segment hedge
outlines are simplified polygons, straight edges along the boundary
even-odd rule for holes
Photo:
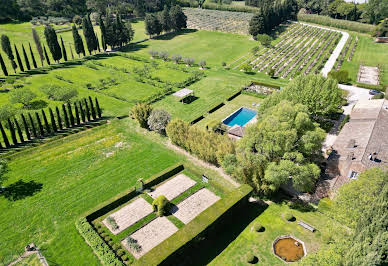
[[[252,189],[249,185],[245,184],[229,193],[222,199],[218,201],[195,218],[183,228],[157,246],[150,251],[133,264],[138,265],[158,265],[162,263],[167,265],[174,264],[170,262],[175,259],[175,255],[180,254],[182,250],[190,249],[191,244],[195,238],[209,230],[214,230],[215,226],[216,225],[224,220],[232,210],[237,209],[242,204],[246,203]]]
[[[97,233],[93,228],[86,218],[82,218],[75,223],[76,227],[79,232],[96,255],[103,265],[123,265],[119,258],[117,258],[113,251],[110,248]]]

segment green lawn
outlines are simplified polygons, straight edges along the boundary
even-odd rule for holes
[[[196,125],[200,127],[205,128],[208,123],[215,120],[222,122],[225,118],[237,110],[242,107],[248,107],[246,108],[256,109],[256,107],[252,107],[252,103],[258,104],[263,100],[261,99],[256,97],[243,94],[242,94],[233,99],[233,100],[226,102],[226,104],[222,107],[216,111],[212,113],[207,115],[204,119],[197,123]]]
[[[41,266],[40,260],[36,254],[35,254],[28,256],[29,257],[23,259],[17,263],[16,262],[15,266]]]
[[[302,212],[294,209],[290,209],[285,203],[272,203],[260,214],[249,223],[238,235],[209,265],[249,265],[246,261],[246,255],[250,253],[258,257],[259,261],[257,265],[285,265],[281,260],[273,255],[272,250],[272,243],[278,236],[290,234],[304,242],[308,253],[316,251],[323,240],[327,218],[323,215],[317,212]],[[296,224],[300,219],[318,229],[315,234]],[[296,217],[297,221],[291,222],[286,221],[282,216],[285,212],[290,212]],[[255,223],[259,223],[266,228],[264,232],[258,233],[251,229]],[[256,212],[261,208],[259,206],[255,206]],[[245,216],[249,216],[248,211]],[[232,227],[230,230],[233,231]]]

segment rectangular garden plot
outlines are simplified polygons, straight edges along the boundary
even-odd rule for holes
[[[169,200],[171,200],[178,196],[196,184],[196,182],[190,178],[183,174],[180,174],[170,180],[159,186],[153,191],[148,194],[152,197],[156,198],[161,195],[163,195]]]
[[[135,251],[129,248],[127,242],[127,237],[121,242],[123,246],[131,252],[135,258],[139,258],[145,254],[153,248],[158,245],[173,234],[178,231],[178,228],[165,217],[158,217],[148,224],[140,229],[133,233],[130,237],[137,241],[137,243],[141,248],[138,252]]]
[[[212,205],[220,199],[217,195],[205,188],[198,191],[177,205],[173,211],[173,215],[183,222],[183,223],[187,224],[203,211]]]
[[[142,198],[139,198],[117,211],[105,218],[103,222],[112,233],[116,235],[137,222],[148,215],[153,212],[153,208],[147,201]],[[113,218],[119,228],[114,229],[108,221],[108,217]]]

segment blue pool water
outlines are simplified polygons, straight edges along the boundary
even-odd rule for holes
[[[223,123],[229,126],[231,126],[238,125],[242,127],[246,124],[253,118],[256,116],[257,112],[254,110],[242,107],[243,108],[241,108],[231,115],[224,120]]]

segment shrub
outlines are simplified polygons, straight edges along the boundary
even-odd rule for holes
[[[121,245],[117,243],[116,243],[112,245],[112,248],[117,251],[120,249],[121,249]]]
[[[294,214],[288,213],[287,212],[284,216],[284,218],[288,221],[294,221],[295,219],[296,218],[292,215]]]
[[[124,261],[128,261],[128,257],[125,253],[125,255],[121,256],[121,259]]]
[[[256,258],[253,254],[250,253],[246,255],[246,262],[247,262],[251,264],[253,264],[255,262]]]
[[[148,119],[152,111],[152,107],[150,105],[143,103],[137,103],[136,105],[132,107],[131,112],[132,117],[136,119],[139,123],[142,128],[147,128],[148,124],[147,125]]]
[[[345,84],[349,82],[349,75],[348,71],[344,70],[336,71],[333,70],[329,72],[328,76],[332,78],[337,80],[339,84],[340,83]]]
[[[169,53],[164,51],[159,53],[159,57],[165,61],[167,61],[169,57]]]
[[[36,96],[37,95],[30,90],[26,88],[20,88],[16,89],[10,90],[9,97],[10,102],[14,104],[19,103],[23,105],[23,107],[29,107],[29,106],[31,102]]]
[[[248,63],[247,63],[242,66],[242,70],[247,73],[247,72],[251,72],[252,70],[252,66]]]
[[[372,97],[372,99],[384,99],[384,94],[382,93],[378,94],[377,94]]]
[[[121,257],[121,256],[125,254],[125,251],[124,250],[120,248],[120,249],[117,250],[116,254]]]
[[[259,223],[258,223],[254,225],[254,230],[257,232],[263,232],[264,231],[264,227]]]
[[[182,59],[182,56],[178,54],[174,55],[172,55],[172,60],[175,64],[179,64]]]
[[[103,238],[105,238],[107,235],[107,233],[103,232],[103,234],[102,232],[100,236]]]
[[[268,72],[268,75],[272,78],[276,77],[275,76],[275,69],[271,68]]]
[[[140,252],[142,249],[142,247],[138,244],[137,240],[136,240],[129,236],[129,238],[128,236],[126,240],[127,242],[128,248],[129,248],[134,251],[136,252]]]
[[[152,206],[155,212],[157,212],[158,216],[161,217],[169,213],[170,209],[170,203],[167,198],[163,195],[160,195],[153,201]]]
[[[192,58],[184,58],[183,60],[187,66],[192,66],[194,64],[195,60]]]
[[[105,242],[109,242],[108,243],[113,240],[112,239],[109,235],[108,235],[104,237]]]
[[[226,65],[226,62],[222,62],[222,66],[225,67],[226,67],[227,63]]]
[[[75,89],[60,86],[52,84],[50,85],[46,85],[41,87],[40,90],[44,92],[48,97],[49,99],[57,101],[63,101],[69,103],[71,99],[77,96],[79,92]]]
[[[200,67],[203,69],[206,67],[206,61],[202,60],[199,62]]]
[[[170,114],[166,111],[161,109],[156,109],[152,111],[149,117],[147,122],[149,129],[157,132],[161,134],[165,134],[165,129],[171,118]]]
[[[116,222],[114,218],[110,216],[108,216],[106,220],[107,220],[107,223],[111,226],[113,230],[115,230],[119,229],[119,227]]]
[[[152,58],[153,58],[157,57],[159,53],[156,51],[151,49],[151,50],[148,51]]]
[[[92,227],[86,219],[87,218],[82,218],[76,222],[76,228],[92,249],[99,259],[104,265],[118,265],[116,266],[122,265],[122,262],[117,258],[113,252],[109,247],[98,235],[93,229]]]

